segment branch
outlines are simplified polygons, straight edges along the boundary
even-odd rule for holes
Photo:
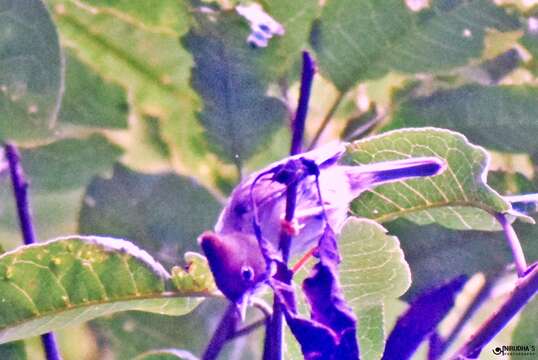
[[[297,110],[292,125],[293,129],[292,138],[290,149],[290,155],[295,155],[302,152],[302,144],[304,136],[304,131],[310,97],[313,78],[315,74],[315,64],[308,52],[303,51],[303,63],[300,92]],[[275,296],[273,307],[273,315],[268,322],[264,344],[263,360],[282,360],[283,322],[282,305]],[[297,191],[297,184],[295,182],[288,186],[286,193],[286,203],[285,220],[289,222],[293,220],[295,211]],[[284,263],[287,263],[289,256],[291,236],[282,230],[280,237],[280,246]]]
[[[20,163],[20,156],[14,144],[5,144],[5,156],[8,162],[16,205],[24,244],[28,245],[36,243],[36,236],[31,216],[28,192],[29,185],[25,177],[23,169]],[[41,339],[47,360],[61,360],[62,358],[53,332],[42,334]]]
[[[504,328],[511,319],[531,300],[538,290],[538,264],[534,264],[525,276],[518,279],[515,287],[507,301],[496,311],[493,314],[477,331],[450,359],[475,358],[480,354],[482,349],[488,342],[492,340],[495,335]]]

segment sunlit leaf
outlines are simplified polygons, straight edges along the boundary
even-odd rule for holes
[[[162,350],[154,350],[146,352],[138,356],[133,360],[197,360],[198,358],[193,355],[189,352],[185,350],[173,349],[164,349]]]
[[[91,127],[104,128],[127,128],[127,114],[128,110],[127,97],[125,90],[119,86],[106,81],[100,77],[97,73],[88,66],[79,61],[79,60],[69,52],[66,61],[66,68],[65,91],[59,116],[61,122]]]
[[[332,0],[324,7],[318,28],[313,31],[313,46],[317,52],[321,69],[335,84],[341,90],[347,90],[358,81],[379,77],[390,70],[408,73],[445,71],[465,64],[472,58],[480,57],[484,46],[484,36],[488,27],[502,31],[515,30],[519,25],[517,18],[509,15],[501,8],[486,0],[470,1],[458,0],[454,1],[432,0],[429,7],[418,13],[412,12],[403,1],[397,0],[384,1],[366,0]]]
[[[148,254],[127,241],[118,239],[94,237],[78,237],[74,236],[16,249],[0,256],[0,336],[0,342],[3,343],[37,335],[69,325],[89,320],[112,312],[136,309],[164,313],[170,312],[178,314],[190,311],[200,301],[195,297],[211,295],[210,293],[190,292],[186,288],[181,297],[177,293],[165,291],[170,287],[170,274]]]
[[[397,130],[355,142],[348,149],[348,162],[355,164],[360,164],[422,156],[435,156],[446,161],[447,167],[443,173],[435,177],[416,179],[379,186],[364,193],[352,203],[352,212],[358,216],[370,218],[379,222],[383,222],[403,216],[420,224],[438,223],[453,229],[464,229],[499,230],[499,225],[489,213],[506,211],[510,206],[500,196],[485,183],[489,158],[485,150],[468,142],[464,136],[447,130],[431,128]]]
[[[32,140],[36,137],[49,135],[56,122],[56,118],[62,94],[63,68],[62,59],[58,41],[58,35],[45,6],[41,0],[0,0],[0,139]]]
[[[201,127],[195,117],[195,111],[199,106],[198,98],[189,85],[190,68],[192,64],[191,56],[183,48],[178,40],[179,33],[153,31],[129,20],[130,15],[119,11],[92,11],[91,6],[82,6],[81,2],[75,2],[64,0],[50,0],[51,9],[63,41],[83,63],[91,64],[92,69],[106,79],[122,86],[132,94],[133,110],[142,116],[151,116],[161,121],[160,131],[163,138],[170,146],[171,155],[177,168],[201,175],[201,170],[209,165],[203,160],[207,153],[207,148]],[[141,12],[142,5],[119,3],[117,8],[138,8]],[[187,18],[185,6],[180,5],[181,10],[174,14],[179,18]],[[180,31],[186,31],[187,27],[182,25]]]

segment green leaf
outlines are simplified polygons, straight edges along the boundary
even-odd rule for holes
[[[183,268],[175,265],[172,269],[171,280],[178,292],[183,290],[181,289],[189,289],[201,292],[207,292],[214,293],[218,292],[216,285],[207,260],[205,257],[200,254],[192,252],[187,252],[185,255],[185,260],[186,266]]]
[[[170,146],[171,156],[177,168],[196,174],[201,175],[208,165],[206,161],[207,147],[203,134],[203,130],[196,120],[195,111],[199,106],[197,96],[190,87],[188,82],[192,60],[188,52],[183,49],[179,42],[177,33],[152,31],[136,22],[129,21],[130,15],[117,11],[102,11],[94,13],[90,7],[78,6],[81,4],[65,0],[49,0],[54,16],[65,45],[72,49],[78,58],[85,64],[91,64],[93,70],[104,78],[120,85],[129,92],[135,113],[143,117],[150,116],[161,121],[161,135]],[[186,9],[173,14],[179,19],[187,17]],[[126,3],[122,8],[130,6]]]
[[[189,352],[185,350],[175,349],[164,349],[162,350],[154,350],[146,352],[133,359],[136,360],[197,360],[198,358],[193,355]]]
[[[360,353],[361,359],[369,360],[367,359],[375,360],[380,358],[384,350],[385,333],[384,328],[384,310],[385,306],[381,303],[376,305],[367,305],[358,311],[356,311],[359,325],[358,329],[359,333]]]
[[[80,214],[79,232],[85,234],[98,234],[126,238],[150,252],[161,262],[167,265],[175,265],[182,261],[181,254],[187,251],[196,251],[200,249],[195,239],[205,230],[213,228],[219,213],[221,205],[210,192],[196,183],[193,179],[170,173],[155,175],[145,174],[130,170],[120,165],[116,165],[112,178],[95,178],[88,188]]]
[[[532,345],[536,346],[536,340],[538,337],[538,328],[535,326],[538,322],[538,298],[536,297],[528,303],[520,314],[519,320],[513,332],[511,345]]]
[[[174,0],[151,0],[141,1],[119,0],[85,0],[84,3],[96,8],[97,11],[109,11],[112,13],[118,13],[127,16],[135,21],[140,22],[140,26],[146,26],[150,27],[155,31],[175,33],[181,33],[187,26],[187,18],[185,12],[185,6],[182,2]]]
[[[340,269],[340,279],[347,301],[354,309],[359,321],[359,340],[362,359],[379,359],[384,349],[384,335],[383,304],[385,300],[398,298],[406,292],[411,283],[411,273],[405,259],[397,238],[386,234],[386,230],[380,225],[367,219],[350,218],[343,227],[339,242],[340,252],[343,258]]]
[[[210,293],[191,292],[187,289],[180,294],[166,291],[170,286],[170,275],[148,254],[127,241],[109,238],[73,236],[54,240],[48,242],[30,246],[24,246],[0,256],[0,344],[37,335],[69,325],[86,321],[110,313],[127,310],[140,310],[179,314],[190,311],[198,302],[198,298],[189,298],[189,296],[210,296]]]
[[[0,345],[0,358],[4,359],[15,360],[27,360],[27,355],[24,342],[22,341],[17,341]]]
[[[68,51],[66,62],[66,87],[59,118],[62,123],[69,123],[86,126],[102,128],[126,128],[128,108],[126,91],[119,86],[106,81],[99,76],[96,72],[86,65],[81,62]]]
[[[0,0],[0,140],[10,139],[23,140],[33,139],[38,136],[47,136],[55,124],[62,93],[63,67],[61,54],[58,41],[58,35],[45,6],[40,0]]]
[[[211,149],[219,154],[222,159],[233,162],[239,167],[247,159],[282,125],[287,113],[284,104],[276,98],[267,96],[267,74],[260,65],[259,54],[247,44],[248,29],[242,18],[235,13],[221,12],[223,13],[196,14],[196,23],[181,41],[193,55],[196,66],[192,69],[191,82],[193,87],[203,99],[203,109],[198,118],[205,128]]]
[[[306,48],[312,22],[318,14],[319,5],[319,1],[315,0],[298,0],[294,1],[282,0],[262,0],[265,10],[277,21],[285,28],[285,35],[274,37],[269,41],[268,47],[263,49],[257,49],[257,52],[261,52],[266,70],[274,73],[275,81],[289,71],[292,66],[300,61],[301,57],[301,51]]]
[[[432,128],[396,130],[355,142],[348,149],[347,162],[356,164],[360,164],[422,156],[434,156],[445,160],[447,164],[446,170],[438,176],[383,185],[365,192],[352,203],[351,210],[357,216],[366,217],[382,223],[400,217],[405,217],[419,224],[427,224],[435,222],[452,229],[499,230],[499,225],[490,214],[509,210],[509,204],[485,183],[489,158],[485,150],[468,142],[464,136],[448,130]]]
[[[435,224],[420,226],[402,219],[385,224],[391,233],[398,236],[407,261],[410,265],[413,276],[413,282],[410,290],[405,294],[405,298],[412,298],[424,290],[463,274],[471,276],[478,272],[493,276],[503,271],[507,265],[513,262],[513,257],[503,232],[475,231],[454,231]],[[538,247],[535,242],[538,235],[538,228],[534,225],[517,222],[514,225],[527,259],[531,261],[538,258]]]
[[[530,86],[499,86],[491,87],[476,85],[466,85],[455,89],[437,91],[429,96],[415,98],[404,102],[398,107],[388,128],[390,129],[406,127],[438,126],[454,130],[462,133],[468,137],[470,141],[492,149],[510,152],[525,152],[538,155],[538,147],[535,136],[538,132],[538,123],[535,116],[538,111],[538,88]]]
[[[493,28],[502,31],[515,30],[519,25],[517,18],[509,15],[501,8],[486,0],[469,1],[459,0],[454,1],[432,0],[429,8],[418,13],[414,13],[400,0],[379,1],[371,0],[331,0],[323,9],[319,25],[313,32],[313,45],[318,55],[320,68],[335,84],[343,92],[359,81],[380,77],[390,70],[408,73],[427,72],[442,72],[467,63],[470,59],[479,57],[483,52],[486,29]]]
[[[36,191],[67,191],[85,187],[90,181],[92,177],[109,170],[122,153],[120,148],[110,143],[104,136],[96,134],[84,139],[64,139],[42,146],[21,150],[22,165],[30,180],[32,188]]]

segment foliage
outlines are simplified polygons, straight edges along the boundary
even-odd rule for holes
[[[529,223],[535,214],[515,213],[507,195],[538,192],[536,177],[538,123],[535,118],[538,108],[538,9],[521,1],[463,0],[402,1],[398,0],[256,1],[266,13],[283,26],[285,33],[269,39],[267,47],[252,47],[246,40],[255,27],[235,10],[238,1],[0,0],[0,143],[11,142],[20,148],[22,166],[29,181],[33,221],[41,243],[23,247],[7,163],[0,149],[0,247],[7,250],[0,259],[0,358],[30,359],[40,352],[29,338],[64,327],[69,330],[58,333],[67,358],[99,358],[107,354],[120,359],[192,359],[202,354],[227,306],[218,292],[196,239],[203,231],[213,228],[229,193],[244,176],[286,155],[299,86],[301,50],[309,48],[318,66],[306,127],[305,149],[314,142],[348,141],[343,162],[350,166],[432,155],[446,162],[446,170],[438,176],[387,184],[365,191],[354,201],[337,243],[342,257],[337,279],[358,323],[357,338],[362,359],[378,359],[394,350],[394,338],[402,326],[402,299],[411,304],[404,313],[415,314],[414,305],[460,275],[484,274],[488,284],[502,284],[514,260],[496,216],[508,213],[530,264],[538,259],[537,228]],[[538,345],[536,298],[495,338],[495,345]],[[261,329],[227,342],[221,358],[240,359],[259,358],[263,350]],[[453,306],[452,300],[419,335],[435,349],[435,338],[448,339],[442,319]],[[492,292],[478,305],[490,314],[510,295]],[[288,358],[297,359],[302,356],[295,338],[286,336]],[[296,290],[299,317],[310,311],[301,291]],[[447,350],[453,351],[469,340],[458,332]],[[250,308],[246,323],[261,319],[258,309]],[[451,300],[464,283],[458,279],[449,291]],[[299,270],[293,281],[300,284],[308,272]],[[459,297],[471,304],[474,297],[464,290]],[[83,354],[79,349],[92,348],[92,355]],[[482,354],[490,354],[493,347],[486,345]],[[481,324],[468,322],[474,332]],[[419,349],[414,358],[425,358]]]

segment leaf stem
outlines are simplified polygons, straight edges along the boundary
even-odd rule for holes
[[[28,192],[29,184],[25,177],[23,169],[20,162],[20,155],[15,145],[7,143],[4,148],[5,150],[5,156],[8,162],[13,189],[23,241],[25,245],[36,244],[36,235],[32,220]],[[47,360],[62,360],[54,333],[50,332],[42,335],[41,339]]]
[[[483,348],[498,332],[502,330],[513,317],[531,300],[538,290],[538,267],[535,263],[529,270],[527,274],[519,278],[514,289],[507,300],[498,310],[494,312],[469,340],[450,358],[452,359],[473,358],[477,358]]]
[[[344,97],[346,93],[339,92],[336,97],[331,106],[322,121],[322,123],[316,132],[309,146],[308,145],[308,150],[312,150],[317,144],[322,134],[332,118]]]
[[[302,152],[302,145],[304,137],[304,132],[313,79],[315,74],[315,64],[312,58],[308,52],[303,51],[303,64],[299,99],[296,113],[292,125],[293,130],[290,151],[290,155],[295,155]],[[264,344],[264,349],[263,360],[280,360],[283,356],[282,350],[283,334],[283,322],[282,305],[275,295],[273,306],[273,314],[268,322]],[[289,222],[293,220],[295,211],[297,192],[297,184],[293,183],[287,187],[286,194],[286,201],[285,220]],[[280,247],[284,263],[288,263],[290,250],[291,236],[287,233],[282,231],[280,235]]]
[[[519,277],[523,277],[527,270],[527,265],[524,253],[517,235],[512,226],[504,214],[498,212],[495,217],[502,227],[506,238],[511,249],[513,256],[517,272]]]

